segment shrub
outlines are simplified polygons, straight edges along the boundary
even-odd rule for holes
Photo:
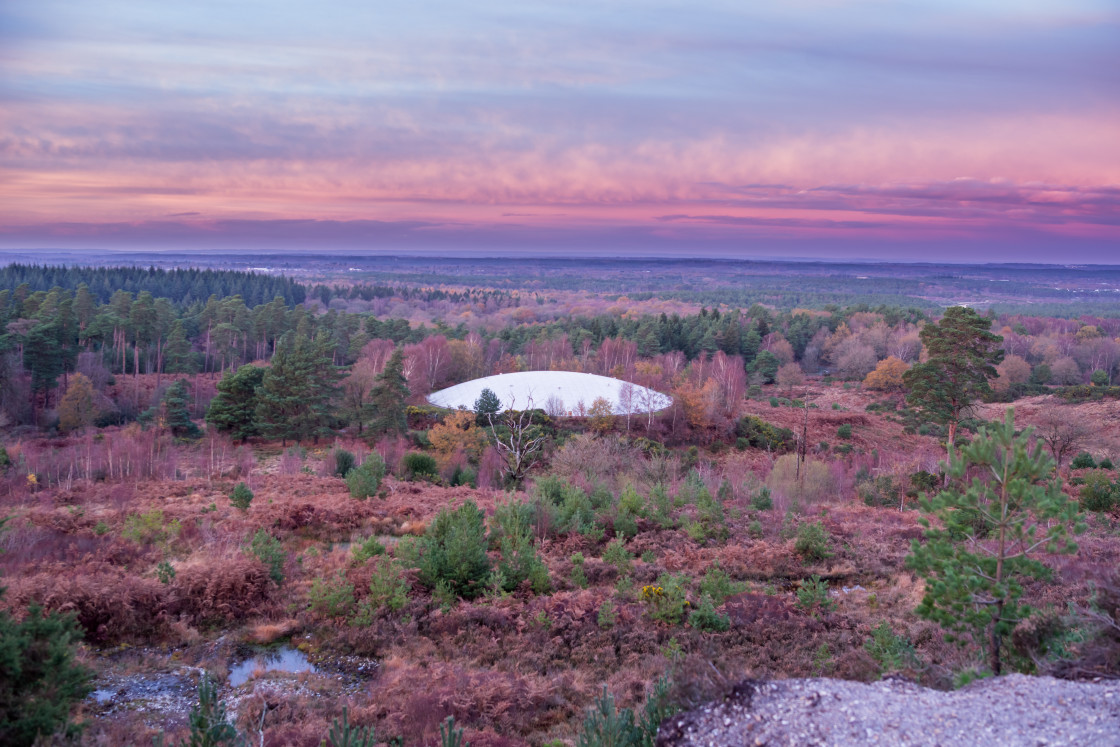
[[[846,440],[852,438],[852,426],[849,424],[844,424],[839,426],[837,430],[837,437]]]
[[[700,593],[710,598],[717,605],[722,604],[727,597],[739,594],[746,590],[746,584],[741,582],[734,582],[716,560],[709,568],[701,580],[699,586]]]
[[[880,475],[879,477],[861,482],[857,486],[857,493],[867,506],[876,507],[892,506],[899,503],[899,492],[894,477],[890,475]]]
[[[369,625],[382,609],[396,611],[404,607],[408,598],[409,585],[404,575],[404,571],[400,563],[386,556],[378,558],[373,568],[370,580],[369,593],[361,602],[358,613],[353,621],[355,625]]]
[[[687,575],[665,573],[660,576],[655,584],[642,587],[640,595],[640,600],[647,605],[650,618],[655,621],[675,625],[682,622],[690,604],[686,598],[686,591],[689,581]]]
[[[375,730],[371,727],[357,728],[351,727],[348,720],[348,708],[344,705],[341,722],[335,718],[322,747],[375,747],[377,742]]]
[[[572,566],[570,577],[571,582],[576,586],[580,588],[587,588],[588,582],[585,571],[585,558],[581,552],[574,552],[570,557],[570,562]]]
[[[175,539],[181,531],[181,523],[177,519],[167,522],[162,510],[156,510],[129,515],[126,519],[122,533],[124,538],[140,544],[161,544]]]
[[[879,664],[884,671],[899,670],[916,665],[918,661],[915,650],[909,640],[902,636],[896,635],[886,621],[882,621],[877,627],[872,630],[872,636],[865,642],[864,647],[868,652]]]
[[[261,561],[268,569],[270,578],[279,585],[284,582],[284,569],[287,559],[287,554],[279,540],[274,537],[262,528],[254,534],[247,549],[249,553]]]
[[[602,555],[602,560],[607,563],[614,566],[617,570],[619,575],[623,577],[628,576],[632,570],[633,556],[626,548],[624,539],[620,538],[614,538],[606,547]]]
[[[610,600],[606,600],[600,605],[597,616],[597,624],[602,629],[607,629],[611,628],[616,624],[617,618],[617,613],[614,607]]]
[[[813,503],[835,495],[835,479],[828,465],[821,461],[810,458],[801,463],[801,474],[798,476],[797,457],[793,454],[786,454],[776,459],[770,474],[767,478],[767,486],[773,491],[792,499]]]
[[[763,528],[760,521],[754,520],[748,525],[748,535],[755,539],[760,539],[763,535]]]
[[[1102,512],[1111,510],[1120,500],[1120,484],[1113,482],[1110,475],[1106,471],[1096,470],[1085,475],[1079,496],[1082,510]]]
[[[782,451],[792,449],[794,444],[794,435],[791,430],[775,426],[756,416],[747,415],[739,419],[736,424],[736,436],[745,438],[751,447],[772,451]]]
[[[429,480],[438,477],[438,465],[434,457],[428,454],[417,452],[409,452],[404,455],[401,464],[404,478],[411,481],[416,480]]]
[[[353,549],[354,562],[358,564],[362,564],[373,557],[385,554],[386,550],[383,544],[375,537],[370,537],[365,540],[355,545]]]
[[[334,474],[338,477],[345,479],[354,468],[355,464],[355,456],[352,452],[341,449],[337,449],[333,452],[334,460]]]
[[[769,397],[769,405],[773,408],[778,408],[780,405],[780,399],[774,396]]]
[[[798,528],[794,548],[795,552],[807,562],[820,561],[833,556],[834,553],[830,551],[830,536],[822,523],[818,522],[800,524]]]
[[[239,482],[230,493],[229,498],[231,505],[240,510],[247,511],[254,497],[253,493],[244,482]]]
[[[354,468],[347,474],[346,481],[351,497],[362,500],[377,494],[385,473],[385,465],[380,456],[375,453],[370,453],[359,467]]]
[[[727,616],[719,614],[716,610],[712,598],[704,594],[698,607],[689,614],[689,625],[698,630],[713,632],[726,632],[730,627],[730,620]]]
[[[758,491],[752,494],[750,501],[750,508],[754,510],[763,511],[769,510],[773,508],[773,502],[770,489],[765,486],[761,486]]]
[[[11,459],[6,449],[3,445],[0,445],[0,475],[6,473],[12,465]]]
[[[516,589],[527,579],[535,593],[546,593],[552,588],[547,568],[537,553],[531,535],[526,531],[503,536],[500,543],[501,555],[498,568],[502,578],[502,589],[508,592]]]
[[[1091,454],[1087,452],[1082,451],[1075,456],[1070,465],[1071,469],[1092,469],[1097,466]]]
[[[443,509],[429,527],[419,544],[419,556],[420,582],[433,589],[442,581],[449,591],[470,600],[482,594],[492,566],[487,555],[487,539],[483,513],[472,500],[455,509]]]
[[[797,607],[814,614],[830,612],[835,606],[835,602],[830,598],[827,583],[822,580],[819,575],[814,575],[810,579],[803,581],[797,592]]]
[[[355,602],[354,587],[341,572],[331,579],[315,578],[308,593],[308,605],[311,610],[327,617],[340,617],[349,613]]]
[[[578,747],[653,747],[660,724],[675,713],[677,709],[669,700],[670,681],[665,676],[658,680],[646,701],[640,714],[636,715],[628,708],[618,709],[613,698],[604,686],[601,696],[597,697],[593,707],[589,709],[576,743]]]
[[[16,746],[30,745],[60,732],[68,737],[76,736],[81,727],[68,723],[71,707],[85,698],[92,689],[89,684],[92,673],[75,661],[76,645],[81,636],[81,631],[72,614],[44,614],[39,606],[31,605],[22,621],[16,621],[6,609],[0,609],[0,743]]]
[[[1113,463],[1109,457],[1105,457],[1098,463],[1097,468],[1104,470],[1113,470],[1114,468]]]
[[[167,560],[163,560],[157,565],[156,572],[156,577],[162,584],[167,585],[175,578],[176,574],[175,570]]]
[[[188,720],[190,738],[182,744],[192,747],[239,747],[248,743],[246,739],[228,719],[225,704],[218,698],[217,691],[208,674],[204,674],[199,685],[199,696],[198,705],[191,709]],[[156,740],[157,747],[163,747],[162,733]]]

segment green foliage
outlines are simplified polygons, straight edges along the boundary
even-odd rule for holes
[[[139,544],[164,544],[178,537],[181,530],[181,522],[177,519],[166,521],[163,510],[154,509],[146,512],[131,514],[126,518],[122,532],[124,538]]]
[[[1097,386],[1107,386],[1109,383],[1109,376],[1107,371],[1101,369],[1097,369],[1092,372],[1090,380],[1092,385]]]
[[[1077,504],[1067,499],[1054,472],[1054,463],[1038,443],[1030,444],[1031,428],[1016,436],[1012,409],[1008,410],[1003,424],[979,429],[979,434],[958,452],[950,450],[948,463],[942,467],[957,483],[921,504],[924,511],[939,522],[937,526],[925,518],[925,542],[914,541],[906,564],[926,580],[926,591],[917,613],[944,626],[954,637],[968,633],[977,643],[986,642],[991,670],[998,675],[1001,670],[1001,643],[1031,610],[1018,602],[1023,592],[1020,579],[1049,577],[1051,570],[1036,557],[1040,553],[1072,553],[1077,547],[1069,538],[1067,526],[1077,520]],[[974,475],[970,483],[963,483],[971,467]],[[983,545],[978,542],[983,537],[996,538]]]
[[[597,615],[597,624],[602,629],[608,629],[613,628],[617,621],[617,613],[615,608],[610,600],[605,600],[600,606]]]
[[[191,439],[197,438],[202,435],[201,431],[191,418],[189,408],[191,398],[187,388],[187,383],[185,379],[180,379],[173,383],[166,391],[162,400],[165,423],[175,437]]]
[[[239,482],[234,488],[229,496],[230,503],[236,508],[245,511],[249,508],[254,496],[253,492],[249,489],[245,482]]]
[[[849,424],[843,424],[838,427],[837,432],[837,437],[841,439],[850,439],[852,436],[852,426]]]
[[[12,467],[12,461],[6,449],[3,445],[0,445],[0,475],[4,474]]]
[[[705,594],[701,599],[700,605],[689,614],[689,625],[698,630],[713,632],[726,632],[730,627],[730,619],[726,616],[718,613],[711,597]]]
[[[773,509],[773,502],[770,489],[766,486],[762,486],[756,491],[752,493],[750,501],[750,508],[759,511],[765,511]]]
[[[81,728],[69,722],[71,708],[89,694],[92,673],[75,661],[76,644],[81,637],[81,631],[72,614],[44,614],[39,606],[32,604],[23,620],[17,622],[7,609],[0,609],[0,743],[15,747],[30,746],[40,737],[46,739],[57,733],[73,737]]]
[[[192,708],[188,718],[190,732],[187,740],[181,743],[179,747],[248,747],[249,742],[230,721],[227,715],[225,704],[218,697],[216,689],[208,674],[204,674],[200,682],[198,704]]]
[[[865,641],[864,647],[867,651],[879,664],[883,671],[894,671],[917,666],[918,658],[915,649],[909,640],[902,636],[895,634],[887,622],[883,620],[877,627],[872,630],[872,636]]]
[[[404,478],[411,481],[416,480],[429,480],[438,477],[438,465],[434,457],[428,454],[417,452],[408,452],[403,456],[401,464]]]
[[[1097,467],[1103,470],[1113,470],[1114,466],[1112,461],[1109,457],[1105,457],[1098,463]]]
[[[642,587],[640,598],[643,603],[647,605],[648,613],[652,620],[672,625],[681,624],[690,605],[687,599],[687,591],[690,581],[687,575],[663,573],[655,584]]]
[[[706,487],[702,487],[698,492],[695,499],[696,517],[690,524],[688,528],[689,536],[698,541],[714,540],[718,542],[725,541],[729,535],[729,531],[723,506],[718,497],[713,497]]]
[[[938,324],[923,327],[919,336],[928,355],[927,362],[915,364],[903,376],[904,385],[908,388],[907,401],[922,411],[926,418],[949,426],[951,443],[957,425],[973,402],[992,393],[988,381],[997,377],[996,365],[1004,358],[1000,346],[1002,338],[990,332],[991,320],[966,307],[953,306],[947,309]]]
[[[400,562],[384,556],[377,559],[372,569],[368,594],[360,603],[358,613],[352,622],[356,625],[369,625],[382,610],[397,611],[404,607],[408,599],[409,585]]]
[[[778,408],[780,405],[780,401],[778,397],[772,396],[769,399],[769,405],[773,408]]]
[[[394,350],[382,372],[378,375],[371,393],[368,408],[371,414],[370,429],[375,434],[393,434],[404,435],[407,431],[407,419],[406,402],[410,394],[407,382],[403,372],[404,363],[403,350],[399,347]]]
[[[284,568],[287,561],[287,554],[279,540],[274,537],[262,528],[253,535],[247,548],[248,552],[257,558],[268,568],[270,577],[279,585],[284,581]]]
[[[347,615],[355,605],[354,586],[346,578],[344,573],[339,572],[333,578],[327,579],[318,578],[314,579],[308,593],[308,606],[312,611],[327,617],[341,617]]]
[[[608,543],[603,552],[602,557],[603,561],[615,567],[621,577],[629,576],[632,571],[633,563],[633,555],[626,549],[625,538],[616,538]]]
[[[157,579],[163,584],[168,584],[175,578],[176,574],[175,570],[167,560],[163,560],[157,565],[156,572]]]
[[[1120,483],[1113,482],[1111,474],[1104,470],[1095,470],[1084,475],[1083,482],[1079,495],[1081,508],[1087,511],[1102,512],[1109,511],[1120,502]]]
[[[675,713],[677,709],[669,700],[670,681],[665,677],[661,677],[649,695],[640,713],[636,716],[632,710],[627,708],[619,709],[604,685],[602,695],[597,697],[594,706],[588,710],[581,732],[577,738],[577,747],[653,747],[660,724]]]
[[[361,465],[350,470],[345,479],[351,496],[356,499],[363,500],[371,496],[376,495],[381,486],[381,482],[385,474],[385,463],[377,453],[371,453],[363,461]]]
[[[491,419],[495,418],[500,411],[501,407],[501,402],[497,395],[490,388],[484,388],[475,402],[473,408],[476,414],[477,423],[481,426],[486,426],[490,424]]]
[[[821,579],[819,575],[814,575],[809,579],[803,581],[797,592],[797,607],[814,614],[831,612],[835,607],[835,602],[830,597],[827,583]]]
[[[325,741],[325,747],[375,747],[377,742],[374,729],[370,727],[360,728],[352,727],[348,720],[348,709],[344,705],[341,722],[335,719]]]
[[[298,441],[308,438],[329,435],[333,421],[334,400],[338,394],[339,371],[332,363],[329,338],[323,333],[311,338],[307,334],[287,333],[278,341],[270,366],[266,369],[257,392],[256,423],[265,437],[285,441],[292,439]]]
[[[699,588],[701,594],[709,597],[717,605],[723,604],[726,598],[745,592],[747,586],[744,582],[734,582],[716,560],[708,569],[700,581]]]
[[[584,568],[585,564],[585,558],[581,552],[574,552],[570,557],[570,562],[572,566],[570,577],[571,582],[576,586],[580,588],[587,588],[588,582]]]
[[[755,539],[761,539],[764,533],[761,522],[757,520],[752,520],[748,527],[748,532],[749,536]]]
[[[798,528],[794,548],[795,552],[807,562],[815,562],[824,560],[835,555],[831,550],[831,537],[821,522],[802,523]]]
[[[356,544],[353,549],[353,558],[355,563],[361,565],[371,558],[385,554],[386,549],[382,543],[375,537],[372,536]]]
[[[1076,455],[1070,464],[1070,468],[1075,470],[1084,469],[1092,469],[1097,466],[1093,457],[1087,452],[1082,451]]]
[[[455,728],[455,721],[454,716],[449,716],[445,721],[440,724],[440,747],[469,747],[470,742],[465,742],[463,738],[463,728]]]
[[[551,588],[551,583],[546,565],[537,553],[533,538],[527,525],[521,526],[507,526],[499,544],[501,557],[498,568],[502,578],[501,587],[504,591],[511,592],[518,588],[522,582],[528,580],[534,593],[547,593]]]
[[[455,510],[444,508],[429,527],[419,544],[420,582],[432,589],[441,582],[447,585],[450,592],[470,600],[482,594],[491,568],[490,560],[486,553],[487,541],[484,514],[473,501],[468,501]]]
[[[736,424],[736,436],[745,439],[750,447],[776,452],[786,451],[792,449],[794,444],[794,433],[789,429],[775,426],[756,416],[746,415],[739,419]]]
[[[897,506],[900,500],[899,491],[894,477],[890,475],[882,475],[860,482],[857,486],[857,493],[866,505],[872,507]]]
[[[209,405],[206,416],[206,422],[220,431],[228,433],[232,438],[243,441],[260,434],[257,418],[257,391],[263,380],[266,369],[251,365],[245,365],[235,370],[227,371],[217,386],[217,393]]]
[[[337,449],[333,452],[334,464],[334,474],[339,477],[345,479],[354,468],[356,463],[355,456],[352,452],[342,449]]]

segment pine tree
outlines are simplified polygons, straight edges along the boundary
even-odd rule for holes
[[[1067,527],[1077,519],[1078,505],[1062,492],[1060,479],[1054,476],[1054,461],[1044,451],[1040,441],[1032,443],[1032,428],[1016,435],[1012,408],[1007,410],[1004,424],[981,429],[977,437],[957,454],[950,444],[949,461],[941,466],[956,483],[937,495],[922,501],[922,510],[938,520],[936,525],[924,518],[925,542],[914,541],[905,563],[925,579],[925,595],[916,613],[940,624],[954,634],[965,633],[986,646],[992,674],[1000,675],[1002,666],[1002,642],[1031,609],[1018,603],[1023,591],[1021,579],[1048,579],[1051,570],[1038,558],[1047,554],[1076,552],[1076,546],[1068,537]],[[972,469],[972,483],[964,484]]]
[[[378,376],[370,397],[370,428],[375,434],[392,433],[403,434],[407,432],[407,415],[406,402],[410,392],[403,371],[403,354],[400,348],[396,348],[382,371]]]
[[[486,426],[490,425],[493,418],[497,416],[501,409],[501,402],[497,395],[490,388],[484,388],[475,402],[473,408],[476,414],[476,421],[479,425]]]
[[[190,397],[185,380],[181,379],[172,384],[165,393],[162,401],[164,413],[164,422],[176,438],[197,438],[201,436],[201,431],[191,418],[189,409]]]
[[[260,434],[257,410],[258,402],[258,391],[262,384],[266,369],[246,364],[235,371],[229,370],[218,384],[216,396],[212,399],[206,415],[206,421],[219,430],[227,433],[233,438],[243,442],[250,438]]]
[[[317,438],[330,433],[334,401],[338,392],[338,369],[331,362],[326,335],[320,335],[313,340],[303,335],[289,333],[280,340],[270,366],[265,373],[257,393],[257,422],[263,435],[286,443],[290,439]]]
[[[989,379],[997,377],[995,366],[1002,361],[1001,337],[990,332],[991,322],[968,307],[950,307],[938,324],[924,326],[919,335],[928,355],[927,362],[917,364],[904,374],[903,381],[908,388],[907,401],[920,408],[929,419],[948,425],[948,445],[952,447],[958,425],[974,401],[990,393]]]
[[[69,713],[73,704],[82,700],[90,691],[90,672],[74,660],[75,644],[81,637],[81,630],[71,615],[45,614],[34,604],[22,621],[17,622],[6,609],[0,609],[0,743],[16,747],[34,744],[39,737],[48,738],[58,732],[73,736],[79,728],[69,723]]]
[[[65,433],[92,425],[96,419],[97,411],[94,401],[94,391],[90,379],[81,373],[76,373],[71,377],[65,394],[59,406],[59,426]]]
[[[197,372],[198,368],[197,361],[187,336],[182,320],[175,320],[167,339],[164,352],[165,358],[165,372],[170,373],[183,373],[192,374]]]

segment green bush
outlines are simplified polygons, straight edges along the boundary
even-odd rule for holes
[[[1098,463],[1097,468],[1104,470],[1114,470],[1114,465],[1110,458],[1106,456]]]
[[[899,492],[894,477],[890,475],[881,475],[877,477],[857,484],[857,493],[866,505],[872,507],[897,506],[899,502]]]
[[[797,607],[814,614],[830,612],[835,606],[835,602],[830,598],[827,584],[818,575],[814,575],[810,579],[803,581],[797,592]]]
[[[698,630],[712,632],[726,632],[730,627],[730,620],[727,616],[719,614],[716,610],[712,599],[708,596],[704,595],[699,606],[689,614],[689,625]]]
[[[660,576],[655,584],[642,587],[640,600],[647,605],[649,615],[652,620],[673,625],[679,624],[683,621],[690,604],[687,600],[686,591],[690,581],[687,575],[665,573]]]
[[[396,611],[404,607],[408,598],[409,585],[404,575],[404,570],[400,563],[386,556],[382,556],[375,561],[370,578],[369,593],[358,606],[358,613],[352,621],[354,625],[369,625],[382,610]]]
[[[346,482],[351,496],[356,499],[363,500],[376,494],[380,488],[381,482],[385,474],[385,463],[377,453],[370,453],[359,467],[351,469],[346,478]]]
[[[240,510],[247,511],[254,497],[253,493],[244,482],[239,482],[230,493],[229,498],[231,505]]]
[[[830,536],[822,523],[818,522],[800,524],[798,528],[794,548],[795,552],[807,562],[820,561],[833,556],[830,547]]]
[[[619,576],[624,577],[629,575],[632,570],[633,556],[626,548],[624,538],[614,538],[606,547],[602,555],[602,560],[607,563],[614,566],[617,569]]]
[[[852,426],[849,424],[844,424],[839,426],[837,430],[837,437],[846,440],[852,438]]]
[[[126,518],[122,534],[124,538],[140,544],[163,544],[176,538],[181,530],[181,524],[178,519],[166,521],[163,511],[157,509],[149,511],[130,515]]]
[[[794,435],[792,430],[775,426],[756,416],[748,415],[740,418],[736,424],[736,436],[745,438],[751,447],[778,452],[792,449],[794,445]]]
[[[700,581],[699,588],[701,594],[710,598],[717,605],[723,604],[726,598],[739,594],[746,590],[747,584],[733,581],[716,560],[708,569]]]
[[[249,553],[255,556],[268,568],[270,577],[278,584],[282,584],[284,580],[284,569],[287,559],[287,554],[278,540],[262,528],[254,534],[247,549]]]
[[[341,449],[336,449],[333,453],[335,466],[334,467],[334,474],[338,477],[345,479],[355,466],[355,455],[351,452]]]
[[[375,537],[370,537],[359,543],[355,544],[353,551],[353,556],[355,564],[362,564],[373,557],[385,554],[386,549],[382,543]]]
[[[339,572],[334,578],[328,579],[317,578],[313,580],[311,587],[308,593],[308,605],[310,610],[327,617],[340,617],[348,614],[355,604],[354,585],[348,581],[343,573]]]
[[[778,397],[771,396],[769,399],[769,405],[773,408],[778,408],[780,405],[780,401]]]
[[[12,465],[11,459],[6,449],[3,445],[0,445],[0,474],[5,474]]]
[[[1079,496],[1082,509],[1088,511],[1102,512],[1111,510],[1120,500],[1120,484],[1113,482],[1110,474],[1102,470],[1096,470],[1085,475]]]
[[[90,692],[91,672],[75,660],[76,645],[83,634],[72,614],[44,614],[39,606],[31,604],[22,620],[17,621],[7,609],[0,609],[0,744],[29,747],[41,739],[45,745],[56,732],[68,737],[76,736],[81,727],[69,722],[71,707],[82,701]]]
[[[883,621],[877,627],[872,630],[872,635],[865,643],[864,647],[868,652],[879,664],[883,671],[894,671],[914,666],[919,662],[914,648],[908,639],[895,634],[887,622]]]
[[[409,481],[418,480],[429,480],[438,477],[438,465],[434,457],[428,454],[417,452],[409,452],[404,455],[401,465],[404,478]]]
[[[617,621],[617,613],[614,606],[610,600],[606,600],[600,605],[597,616],[597,624],[602,629],[608,629],[613,628]]]
[[[573,552],[569,559],[572,566],[570,577],[572,584],[580,588],[587,588],[588,582],[585,571],[585,556],[580,552]]]
[[[539,594],[547,593],[552,587],[547,567],[538,555],[531,535],[527,530],[503,536],[500,543],[501,556],[498,567],[502,580],[502,589],[508,592],[515,591],[524,581],[528,580],[533,591]]]
[[[750,501],[750,509],[761,511],[771,510],[773,506],[772,496],[769,487],[761,486],[758,491],[752,494]]]
[[[660,724],[675,713],[677,709],[669,700],[670,682],[666,676],[658,680],[646,701],[641,712],[636,715],[630,708],[618,708],[604,685],[602,695],[597,698],[593,707],[588,710],[581,732],[577,738],[576,747],[653,747]]]
[[[1071,469],[1092,469],[1097,466],[1091,454],[1083,451],[1077,454],[1072,461],[1070,465]]]
[[[484,514],[473,501],[468,501],[455,510],[444,508],[432,523],[419,543],[419,580],[426,586],[433,589],[442,581],[452,593],[471,600],[483,593],[491,568],[491,563],[487,553],[487,541]]]

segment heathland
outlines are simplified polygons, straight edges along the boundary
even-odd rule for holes
[[[413,260],[407,271],[362,267],[344,258],[298,277],[222,270],[10,266],[0,269],[0,577],[4,652],[0,734],[13,745],[72,728],[86,744],[175,743],[223,708],[231,726],[210,737],[276,745],[318,745],[338,722],[376,730],[376,743],[430,744],[462,734],[472,744],[595,744],[648,742],[659,716],[721,696],[740,680],[821,676],[870,682],[892,673],[939,689],[1010,671],[1086,679],[1120,672],[1120,484],[1112,460],[1120,457],[1120,317],[1088,289],[1042,292],[1043,276],[1030,267],[897,277],[892,293],[851,291],[860,279],[809,272],[797,291],[789,266],[755,286],[696,289],[689,273],[671,282],[660,265],[615,267],[612,280],[580,283],[574,267],[442,273],[434,260]],[[595,373],[670,394],[671,407],[622,415],[595,401],[574,417],[536,410],[506,411],[481,397],[472,410],[443,410],[427,402],[430,392],[484,376],[535,369]],[[940,305],[997,272],[1022,273],[978,310]],[[663,273],[642,287],[625,283],[650,269]],[[1089,282],[1072,268],[1052,284]]]

